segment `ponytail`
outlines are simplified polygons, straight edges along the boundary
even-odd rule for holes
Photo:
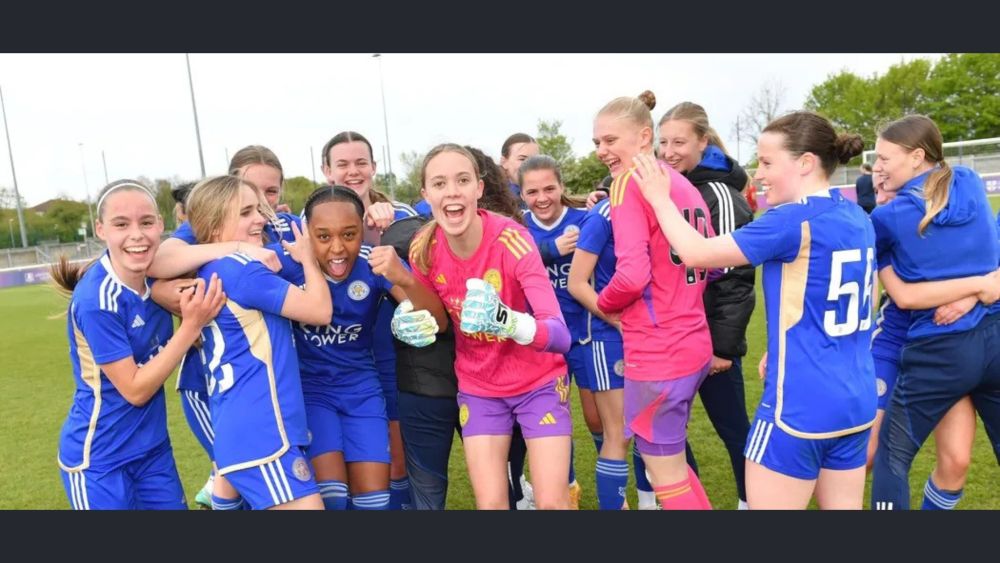
[[[939,164],[940,168],[931,172],[924,186],[924,197],[926,204],[926,211],[918,226],[918,232],[921,236],[937,214],[941,212],[948,203],[951,183],[953,178],[953,172],[949,164],[942,159]]]
[[[85,264],[71,263],[65,255],[60,255],[58,262],[51,265],[49,271],[51,278],[53,287],[59,294],[68,299],[72,296],[74,290],[85,273],[97,260],[97,258]]]
[[[430,250],[433,243],[437,227],[435,219],[432,219],[416,233],[410,246],[410,256],[409,263],[425,275],[429,273],[431,261],[430,256]]]

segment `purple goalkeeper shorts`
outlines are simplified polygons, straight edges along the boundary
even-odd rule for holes
[[[705,367],[693,374],[676,379],[652,381],[639,381],[625,378],[624,397],[625,433],[627,438],[635,435],[637,448],[641,453],[657,456],[674,455],[685,451],[686,429],[690,414],[692,402],[701,384],[707,376],[710,363],[706,363]]]
[[[457,398],[459,409],[459,418],[463,436],[490,435],[512,435],[514,422],[520,425],[525,439],[555,436],[572,436],[572,421],[568,403],[569,389],[566,376],[560,376],[535,389],[512,397],[483,397],[459,392]]]

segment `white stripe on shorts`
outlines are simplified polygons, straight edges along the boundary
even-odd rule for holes
[[[78,489],[76,483],[76,477],[77,473],[73,473],[67,472],[67,476],[70,484],[70,497],[71,505],[74,510],[81,510],[80,504],[82,504],[79,499]]]
[[[200,398],[197,392],[190,390],[185,390],[184,395],[200,427],[202,432],[207,438],[210,444],[214,444],[214,433],[207,405]]]
[[[765,450],[774,425],[773,423],[768,423],[766,431],[764,435],[758,452],[754,460],[756,463],[760,463]]]
[[[276,470],[280,479],[279,487],[283,485],[287,499],[287,503],[295,499],[292,490],[288,481],[286,473],[280,463],[280,459],[274,461]]]
[[[269,464],[260,465],[259,468],[262,474],[264,482],[266,485],[272,497],[272,500],[275,505],[282,504],[282,502],[279,498],[277,493],[271,481],[270,477],[268,473],[268,469]]]
[[[758,419],[755,424],[753,432],[750,437],[748,443],[746,450],[745,457],[752,460],[754,455],[754,451],[757,446],[761,433],[764,422]]]

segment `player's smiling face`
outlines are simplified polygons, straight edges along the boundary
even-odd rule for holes
[[[550,225],[557,220],[563,211],[562,196],[565,190],[553,170],[544,169],[530,171],[524,174],[521,190],[521,196],[532,213],[540,222],[546,225]]]
[[[699,139],[693,125],[687,120],[671,119],[663,123],[659,129],[660,143],[660,156],[672,167],[679,172],[686,173],[697,167],[708,144],[708,137]]]
[[[163,230],[163,224],[155,204],[149,195],[136,189],[119,188],[107,196],[101,208],[101,217],[96,223],[96,235],[106,242],[113,265],[117,269],[123,269],[117,274],[127,283],[127,278],[137,275],[143,276],[152,261],[160,242],[160,236]]]
[[[633,167],[633,158],[645,148],[651,145],[652,139],[652,130],[648,127],[639,126],[626,118],[611,114],[599,114],[594,122],[593,135],[596,156],[608,167],[612,176],[617,178],[620,174]]]
[[[241,183],[238,200],[233,203],[234,209],[227,218],[218,237],[218,241],[226,242],[233,241],[245,242],[259,246],[263,246],[263,229],[267,220],[260,210],[262,202],[256,191],[249,186]]]
[[[799,199],[801,190],[803,176],[802,169],[799,162],[801,157],[795,157],[784,147],[785,137],[782,133],[766,132],[760,135],[758,142],[758,166],[754,179],[763,187],[768,205],[773,206]]]
[[[256,185],[261,191],[271,209],[275,209],[280,200],[282,189],[282,181],[281,172],[277,169],[271,166],[263,164],[251,164],[241,168],[237,175]]]
[[[312,244],[316,258],[325,274],[335,280],[340,281],[348,277],[359,254],[362,242],[363,224],[354,204],[344,201],[329,201],[314,206],[307,222]]]
[[[924,162],[924,153],[923,149],[909,150],[902,146],[879,137],[876,141],[875,148],[875,161],[873,165],[873,183],[876,175],[885,178],[881,188],[887,192],[898,191],[907,182],[921,173],[930,166]]]
[[[323,172],[329,184],[346,186],[354,190],[365,202],[368,193],[371,188],[376,169],[367,145],[361,141],[348,141],[350,142],[339,143],[331,147],[327,156],[329,164],[323,166]]]
[[[459,237],[465,233],[477,215],[477,201],[483,195],[484,183],[478,176],[473,162],[462,153],[447,151],[443,151],[436,155],[427,163],[424,173],[424,184],[421,193],[431,206],[433,217],[448,237]]]
[[[516,182],[518,177],[518,170],[521,164],[530,157],[535,156],[539,153],[539,147],[536,143],[530,142],[516,143],[509,146],[509,155],[506,157],[501,156],[499,164],[506,172],[511,181]]]

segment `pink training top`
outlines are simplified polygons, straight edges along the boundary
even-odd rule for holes
[[[632,168],[615,179],[610,190],[611,222],[615,243],[616,271],[609,283],[600,293],[597,305],[604,312],[621,312],[624,347],[625,375],[628,379],[647,381],[675,379],[696,373],[711,359],[712,345],[703,303],[707,275],[706,270],[686,267],[674,253],[659,226],[653,209],[641,194]],[[699,192],[686,178],[662,162],[657,163],[669,173],[671,184],[670,196],[675,205],[696,229],[706,236],[714,236],[708,209]]]
[[[418,280],[440,296],[456,330],[456,371],[459,389],[464,393],[486,397],[512,397],[535,389],[559,376],[568,374],[564,355],[570,348],[570,336],[540,255],[527,228],[512,220],[483,210],[477,210],[483,224],[483,239],[475,254],[464,260],[457,257],[451,250],[442,229],[437,228],[430,251],[430,268],[426,276],[415,267],[413,273]],[[510,339],[483,333],[467,334],[459,330],[461,307],[466,291],[465,281],[470,278],[482,278],[496,289],[502,302],[515,311],[531,313],[538,323],[535,338],[529,345],[523,346]]]

